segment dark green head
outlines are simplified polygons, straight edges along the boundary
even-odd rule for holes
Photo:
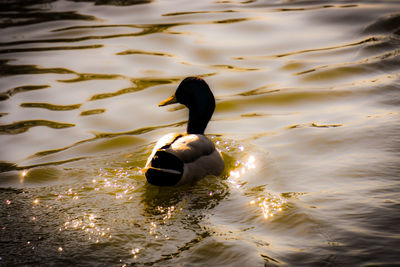
[[[175,103],[179,103],[185,105],[189,110],[189,119],[187,129],[187,134],[203,134],[212,115],[215,109],[215,98],[208,85],[202,78],[196,77],[186,77],[180,84],[173,95],[169,98],[159,103],[159,106],[163,106]]]

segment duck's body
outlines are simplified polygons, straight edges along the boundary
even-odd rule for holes
[[[146,177],[149,183],[161,186],[172,186],[190,183],[198,180],[207,175],[217,175],[221,174],[224,168],[224,163],[220,153],[215,147],[214,143],[204,135],[198,134],[178,134],[172,133],[166,135],[159,140],[154,148],[152,153],[146,165]]]
[[[194,77],[189,77],[182,81],[178,88],[173,96],[158,105],[162,106],[174,103],[181,103],[189,108],[189,119],[186,133],[182,134],[171,133],[166,135],[159,140],[154,148],[152,153],[147,161],[145,174],[148,182],[154,185],[163,186],[172,186],[186,184],[196,181],[205,176],[210,175],[220,175],[224,168],[224,163],[221,154],[216,148],[213,142],[203,134],[215,108],[215,100],[213,94],[204,80]]]

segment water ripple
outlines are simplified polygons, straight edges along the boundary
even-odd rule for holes
[[[373,72],[375,68],[370,67],[380,67],[392,72],[397,70],[399,65],[399,61],[400,49],[396,49],[396,50],[383,53],[379,55],[369,57],[356,62],[347,62],[327,65],[319,66],[300,72],[299,72],[294,75],[302,75],[306,74],[303,78],[303,80],[308,81],[318,81],[325,80],[342,79],[348,77],[354,77],[355,75],[359,75],[368,73]]]
[[[6,125],[0,125],[0,134],[18,134],[23,133],[29,130],[30,128],[40,126],[44,126],[49,127],[55,129],[61,129],[65,128],[74,127],[75,125],[76,124],[67,123],[63,123],[45,120],[28,120],[26,121],[21,121]]]
[[[74,158],[57,161],[53,161],[42,163],[27,165],[22,165],[20,166],[15,163],[3,162],[0,161],[0,173],[3,172],[7,172],[16,170],[18,171],[22,171],[22,174],[26,173],[27,170],[39,167],[52,166],[56,166],[78,161],[83,160],[88,158],[84,157],[78,157]]]
[[[364,30],[364,33],[382,33],[395,32],[399,30],[400,28],[400,14],[391,14],[380,18],[366,27]]]
[[[275,12],[285,12],[302,11],[307,11],[323,9],[338,8],[355,8],[359,6],[357,4],[353,4],[339,5],[328,4],[326,5],[319,5],[307,7],[295,8],[282,8],[274,9]]]
[[[169,32],[170,29],[179,26],[192,25],[199,24],[197,25],[206,24],[229,24],[242,22],[250,20],[256,18],[235,18],[231,19],[225,19],[212,21],[198,22],[182,22],[159,24],[137,24],[127,25],[123,24],[119,25],[103,25],[81,26],[76,26],[58,29],[53,31],[63,31],[81,29],[108,28],[112,28],[127,27],[132,28],[143,29],[139,32],[129,33],[114,34],[108,35],[96,35],[68,38],[38,39],[40,40],[27,40],[7,42],[0,42],[0,46],[6,46],[26,44],[39,43],[63,43],[80,42],[90,40],[99,40],[119,38],[132,37],[142,36],[147,35],[158,33],[170,33],[177,34],[180,32]]]
[[[218,69],[233,71],[240,72],[257,71],[261,69],[257,68],[247,68],[241,67],[230,65],[211,65],[210,67]]]
[[[72,144],[61,148],[43,151],[38,152],[28,158],[38,157],[52,154],[64,151],[77,146],[85,143],[94,141],[99,139],[112,138],[119,136],[128,135],[139,135],[156,130],[157,129],[169,127],[177,127],[181,126],[187,122],[185,121],[181,121],[183,122],[171,123],[173,124],[162,125],[150,127],[145,127],[137,129],[130,131],[115,133],[93,132],[92,132],[95,136],[92,138],[81,140],[76,142]]]
[[[141,55],[161,56],[166,57],[176,57],[173,55],[168,53],[160,52],[154,52],[138,50],[129,49],[118,53],[115,55],[132,55],[136,54]]]
[[[152,2],[152,0],[93,0],[92,3],[93,1],[95,5],[102,5],[121,6],[130,6],[135,5],[148,4]],[[85,2],[85,0],[73,0],[71,1],[78,2]]]
[[[169,78],[171,79],[131,79],[131,81],[134,85],[134,86],[127,88],[121,89],[115,92],[107,93],[96,94],[91,97],[89,101],[94,101],[101,100],[107,98],[119,96],[125,94],[141,91],[153,86],[157,85],[166,84],[171,84],[181,79],[173,78]]]
[[[124,79],[129,79],[129,78],[122,75],[116,74],[106,74],[86,73],[77,73],[73,72],[78,76],[75,78],[69,79],[57,80],[60,82],[67,83],[71,83],[87,81],[92,80],[105,80]]]
[[[80,116],[86,116],[100,114],[104,113],[107,110],[103,109],[94,109],[90,110],[82,111],[80,114]]]
[[[219,10],[217,11],[193,11],[177,12],[162,14],[162,16],[177,16],[188,15],[205,14],[225,13],[234,13],[239,11],[231,10]]]
[[[71,20],[75,21],[78,20],[93,21],[97,19],[92,16],[88,15],[84,15],[74,12],[32,12],[32,10],[25,10],[25,12],[11,12],[3,12],[8,9],[7,7],[8,3],[0,5],[0,10],[2,10],[2,16],[9,18],[7,19],[2,19],[2,22],[0,24],[0,28],[6,28],[20,26],[36,24],[41,23],[58,20]]]
[[[64,105],[56,105],[48,103],[21,103],[20,105],[21,107],[30,108],[41,108],[50,110],[55,111],[62,111],[78,109],[80,108],[82,104]]]
[[[183,25],[187,25],[187,23],[170,23],[168,24],[163,24],[133,25],[103,25],[81,26],[76,26],[58,29],[53,31],[66,31],[80,29],[110,28],[115,28],[124,27],[142,29],[140,32],[126,33],[106,35],[95,35],[78,37],[68,38],[38,39],[40,40],[27,40],[7,42],[0,42],[0,46],[5,46],[26,44],[39,43],[63,43],[80,42],[90,40],[101,40],[118,38],[129,37],[133,37],[165,32],[171,28]]]
[[[35,90],[45,89],[51,87],[48,85],[27,85],[25,86],[21,86],[13,88],[3,93],[0,93],[0,101],[6,100],[10,98],[12,96],[18,93],[27,92]]]
[[[69,50],[75,50],[92,49],[96,49],[101,48],[104,46],[99,44],[99,45],[76,46],[68,46],[48,47],[42,47],[22,48],[13,48],[0,50],[0,54],[20,53],[29,52],[39,52],[50,51]]]
[[[238,60],[251,59],[255,59],[264,60],[270,58],[278,58],[287,57],[300,54],[311,53],[316,52],[333,50],[340,49],[357,46],[362,45],[368,43],[374,43],[378,42],[382,40],[382,38],[376,37],[369,37],[369,38],[359,41],[351,43],[334,46],[328,47],[318,48],[308,49],[296,51],[280,54],[264,56],[248,56],[234,57],[234,59]]]

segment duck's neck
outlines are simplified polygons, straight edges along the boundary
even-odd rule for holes
[[[204,134],[208,121],[199,121],[198,118],[189,115],[189,119],[186,131],[188,135],[189,134]]]
[[[186,132],[189,134],[204,134],[206,128],[208,123],[210,120],[214,110],[214,108],[211,109],[213,110],[206,110],[190,109],[189,112],[189,118]]]

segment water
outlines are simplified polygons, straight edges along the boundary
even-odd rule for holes
[[[398,0],[320,1],[106,1],[23,1],[11,0],[0,3],[0,88],[0,141],[0,266],[18,265],[183,266],[357,266],[399,265],[400,240],[400,182],[399,93],[400,83],[400,6]],[[188,112],[178,106],[159,108],[157,103],[169,96],[185,76],[200,75],[206,79],[217,98],[217,108],[206,132],[222,152],[227,166],[222,177],[207,177],[195,185],[178,188],[157,188],[147,184],[141,171],[157,139],[169,132],[184,132]]]

